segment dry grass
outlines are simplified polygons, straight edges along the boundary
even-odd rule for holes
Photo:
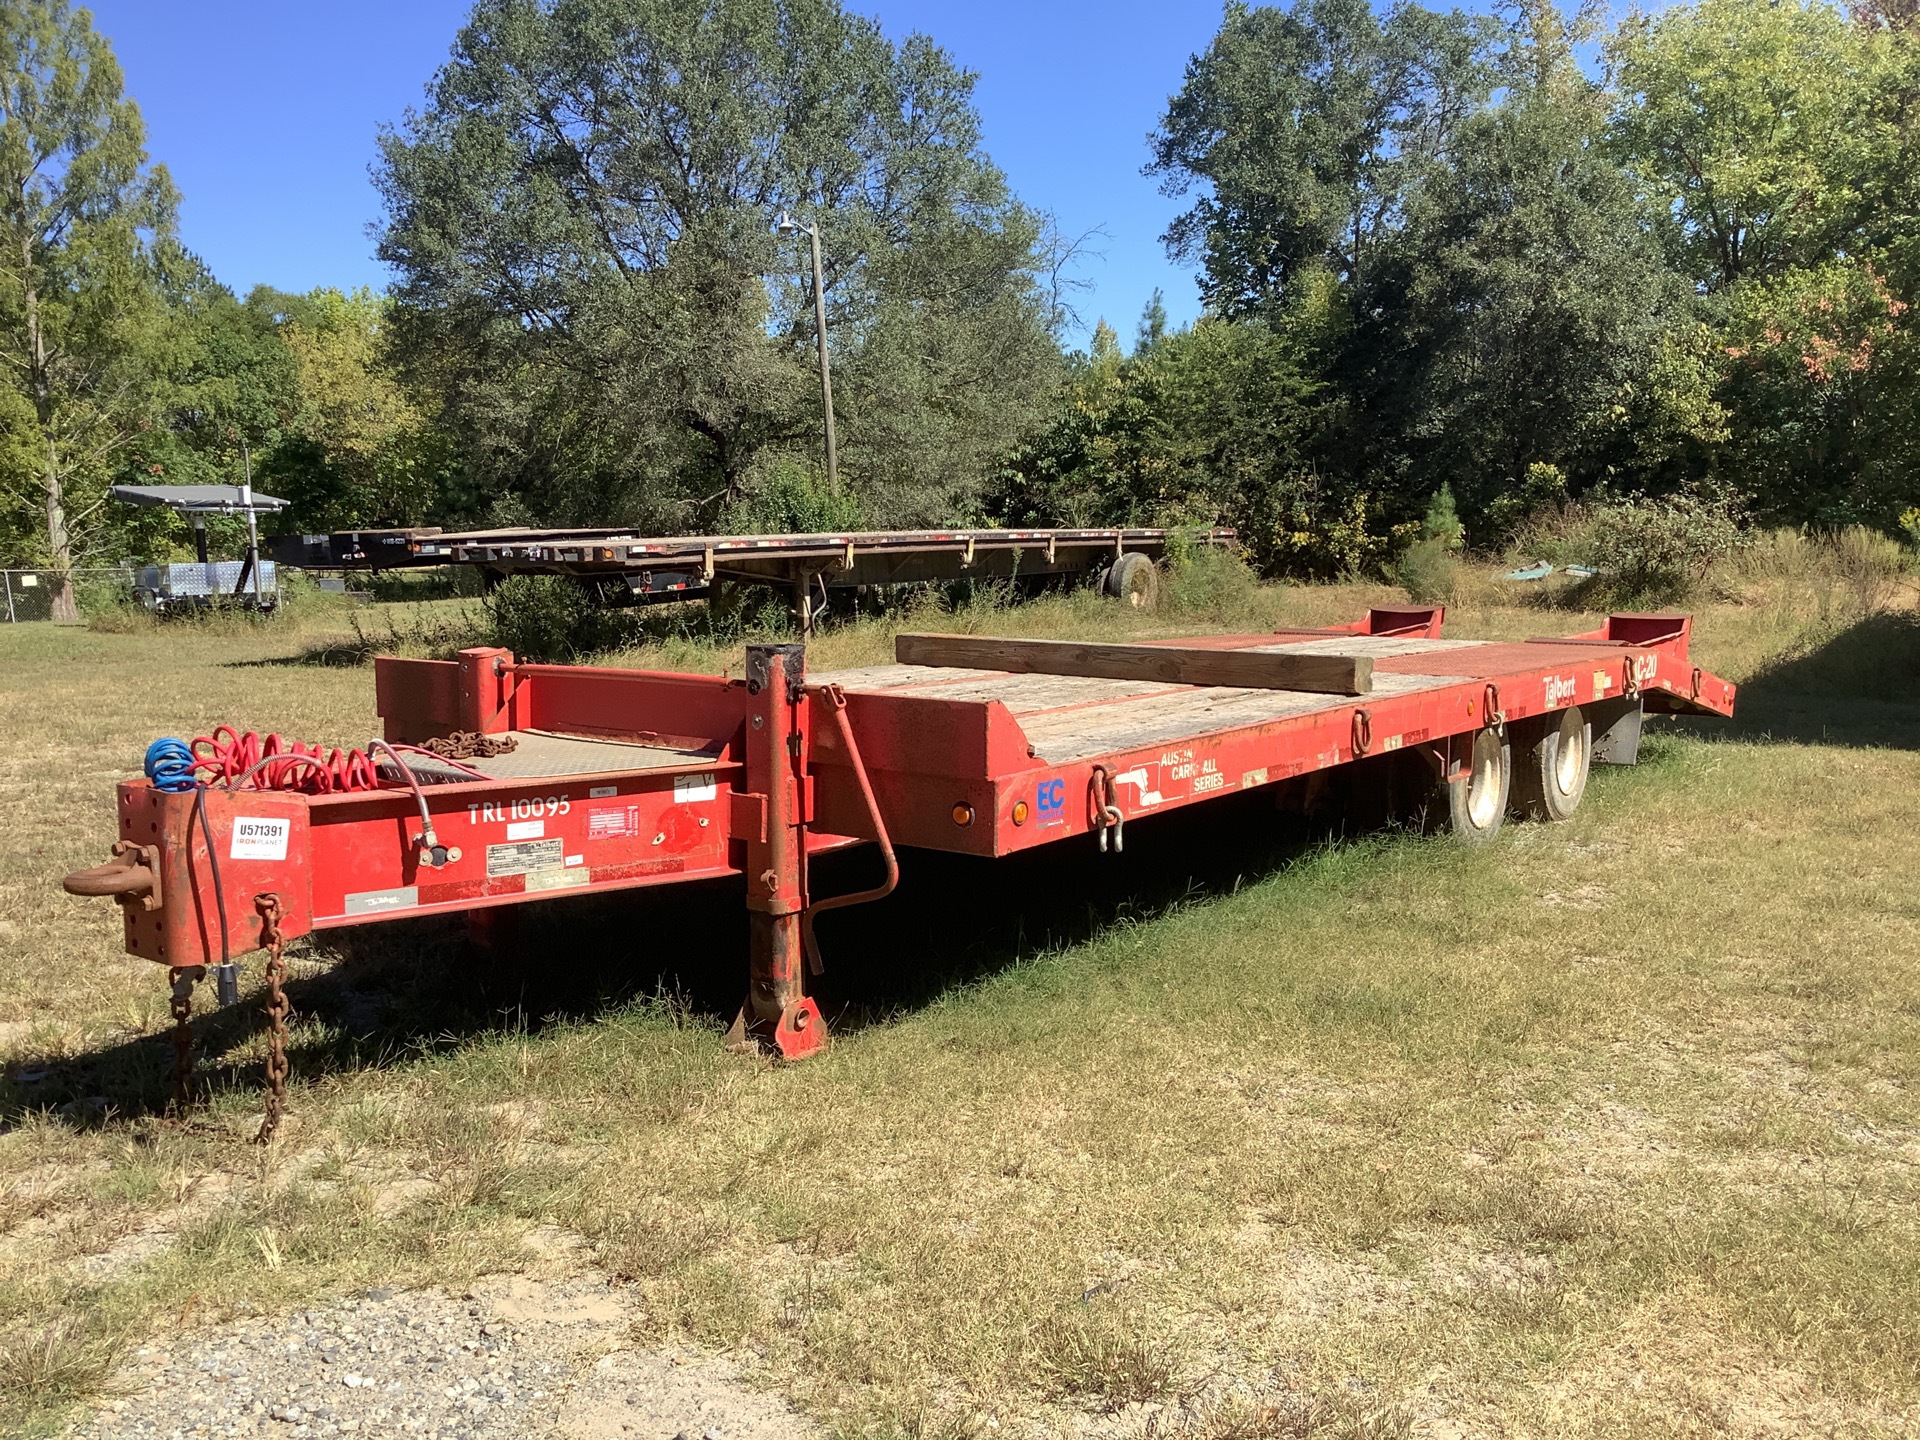
[[[1920,1420],[1920,1105],[1920,868],[1913,864],[1912,796],[1920,792],[1920,640],[1908,615],[1818,615],[1766,581],[1699,616],[1700,660],[1751,685],[1738,725],[1663,729],[1638,770],[1603,773],[1572,824],[1519,828],[1480,852],[1397,835],[1316,847],[1238,801],[1139,826],[1121,860],[1068,852],[988,865],[915,854],[900,897],[822,924],[839,1045],[819,1063],[782,1070],[726,1058],[716,1040],[744,961],[738,898],[723,887],[548,907],[528,918],[528,967],[476,972],[447,926],[419,923],[304,948],[297,957],[294,1122],[271,1154],[246,1148],[261,1054],[249,1014],[205,1021],[210,1102],[192,1127],[160,1124],[164,989],[153,966],[118,955],[112,916],[57,892],[58,875],[105,852],[111,788],[151,737],[233,720],[339,743],[373,729],[370,673],[285,659],[329,644],[324,629],[93,633],[28,626],[0,632],[0,780],[15,825],[0,860],[9,967],[0,995],[0,1426],[49,1431],[72,1399],[98,1392],[124,1339],[379,1282],[449,1282],[537,1261],[522,1238],[561,1227],[636,1288],[652,1331],[734,1351],[842,1434],[1238,1437],[1902,1434]],[[818,670],[880,658],[903,626],[1111,635],[1114,612],[1071,596],[1009,611],[989,603],[834,630],[814,648]],[[1199,588],[1143,632],[1320,623],[1390,591]],[[1501,637],[1583,627],[1480,579],[1450,628]],[[687,634],[629,659],[716,669],[739,664],[739,648]]]

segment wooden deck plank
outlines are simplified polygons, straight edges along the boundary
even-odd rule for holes
[[[1260,653],[1311,654],[1348,654],[1373,658],[1400,657],[1463,649],[1484,648],[1489,642],[1475,640],[1380,636],[1327,636],[1308,640],[1298,638],[1250,647]]]
[[[1022,729],[1037,758],[1056,765],[1157,745],[1186,742],[1219,731],[1348,708],[1360,699],[1302,692],[1207,687],[1182,689],[1170,693],[1092,709],[1053,712],[1021,719]],[[1377,674],[1372,698],[1392,697],[1458,683],[1457,677]]]
[[[1369,656],[1285,646],[1230,650],[973,636],[907,634],[896,637],[896,656],[903,664],[945,667],[962,666],[1055,676],[1358,695],[1371,689],[1373,661]]]

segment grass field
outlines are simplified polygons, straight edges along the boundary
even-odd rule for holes
[[[1401,834],[1315,844],[1248,797],[1129,827],[1125,857],[1046,852],[992,865],[910,853],[900,895],[821,924],[837,1046],[809,1065],[783,1069],[724,1055],[717,1038],[743,980],[740,897],[725,886],[541,907],[523,931],[529,967],[476,968],[452,925],[420,922],[296,948],[293,1117],[271,1152],[249,1148],[263,1055],[251,1006],[201,1022],[209,1103],[189,1127],[163,1123],[165,995],[158,967],[122,955],[111,907],[60,895],[59,876],[106,853],[112,789],[156,734],[195,734],[220,721],[355,744],[374,729],[372,678],[338,618],[288,628],[0,629],[0,946],[0,1428],[49,1433],[144,1339],[380,1282],[461,1284],[482,1272],[546,1263],[568,1236],[643,1297],[649,1335],[726,1350],[843,1435],[1281,1437],[1909,1434],[1920,1428],[1920,634],[1908,610],[1863,615],[1762,591],[1700,611],[1695,657],[1746,686],[1737,722],[1659,728],[1637,769],[1603,771],[1569,825],[1513,827],[1480,851]],[[898,623],[1019,633],[1164,633],[1346,619],[1385,590],[1238,588],[1191,593],[1147,624],[1080,597],[912,616]],[[1499,638],[1585,628],[1593,617],[1541,611],[1486,589],[1448,633]],[[895,624],[866,620],[820,640],[815,670],[884,658]],[[688,668],[739,666],[738,648],[685,638],[644,657]],[[444,608],[392,617],[397,639],[458,632]]]

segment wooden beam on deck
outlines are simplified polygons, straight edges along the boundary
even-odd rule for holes
[[[1270,689],[1358,695],[1372,691],[1372,657],[1313,653],[1281,653],[1253,650],[1184,649],[1170,646],[905,633],[896,638],[896,660],[903,664],[1254,689]]]

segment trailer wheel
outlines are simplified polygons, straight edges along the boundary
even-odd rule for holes
[[[1543,718],[1526,745],[1512,785],[1515,814],[1558,822],[1568,820],[1579,806],[1588,780],[1592,753],[1591,728],[1579,707],[1575,706]]]
[[[1448,830],[1457,840],[1473,845],[1488,842],[1500,829],[1508,804],[1512,778],[1511,751],[1505,736],[1490,726],[1479,731],[1473,739],[1470,769],[1464,778],[1442,782],[1447,793]]]
[[[1150,557],[1137,551],[1120,555],[1102,577],[1102,590],[1111,598],[1123,600],[1136,609],[1154,609],[1159,597],[1159,573]]]

